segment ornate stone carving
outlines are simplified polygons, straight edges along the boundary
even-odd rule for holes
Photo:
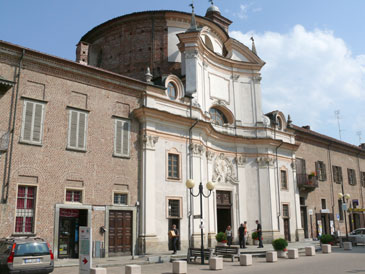
[[[203,145],[199,144],[191,144],[190,147],[190,149],[194,155],[198,155],[202,156],[203,155],[205,151],[205,147]]]
[[[234,81],[238,81],[238,80],[240,77],[240,75],[236,74],[235,74],[231,76],[231,79]]]
[[[214,159],[215,155],[216,154],[212,151],[207,150],[206,152],[206,156],[208,161],[212,161]]]
[[[142,139],[143,144],[143,148],[146,149],[154,150],[155,149],[155,145],[157,142],[159,138],[158,136],[147,135],[145,134]]]
[[[195,51],[187,51],[185,52],[185,56],[188,60],[189,59],[197,58],[198,54],[198,50],[193,50]]]
[[[262,77],[258,75],[254,76],[253,75],[252,79],[257,82],[260,82],[262,79]]]
[[[273,166],[275,162],[275,159],[272,157],[267,156],[265,157],[257,157],[257,162],[261,167],[268,166]]]
[[[218,100],[216,100],[212,103],[215,105],[223,106],[226,107],[227,105],[227,103],[225,101],[217,99]]]
[[[200,104],[198,103],[197,99],[194,99],[192,103],[193,106],[199,108],[200,108]]]
[[[263,115],[263,125],[266,127],[270,127],[270,118],[265,115]]]
[[[238,180],[235,167],[231,161],[222,153],[217,157],[216,158],[213,167],[213,173],[212,180],[213,182],[224,183],[233,183],[237,184]]]
[[[246,157],[242,156],[244,155],[240,155],[234,158],[236,164],[237,162],[237,165],[241,166],[245,165],[247,161]]]

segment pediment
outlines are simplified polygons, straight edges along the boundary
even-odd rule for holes
[[[232,38],[229,38],[225,43],[226,51],[227,49],[228,53],[225,58],[232,58],[233,53],[234,51],[243,56],[250,63],[260,65],[262,66],[266,63],[246,46],[240,42]],[[246,60],[241,60],[244,61]]]

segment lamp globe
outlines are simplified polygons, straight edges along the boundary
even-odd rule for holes
[[[188,189],[192,189],[195,185],[195,183],[193,179],[190,179],[186,180],[186,186]]]
[[[208,181],[208,183],[206,185],[207,189],[210,191],[214,190],[215,186],[215,183],[214,183],[210,181]]]

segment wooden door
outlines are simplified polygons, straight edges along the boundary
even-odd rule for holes
[[[287,218],[282,219],[284,220],[284,236],[287,241],[288,241],[292,240],[290,238],[290,220],[291,219]]]
[[[110,256],[125,255],[130,255],[132,250],[132,211],[109,211],[109,250]]]

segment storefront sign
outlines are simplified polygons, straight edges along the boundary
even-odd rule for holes
[[[60,217],[71,217],[78,218],[79,216],[79,210],[77,209],[69,209],[61,208],[60,211]]]
[[[79,251],[79,273],[82,274],[90,274],[90,268],[92,265],[92,245],[91,247],[92,239],[92,232],[91,228],[82,226],[80,226],[79,229],[80,240]]]
[[[363,208],[349,208],[348,211],[351,212],[365,212],[365,209]]]
[[[105,209],[106,211],[105,206],[93,206],[93,210],[96,211],[105,211]]]
[[[313,215],[313,210],[311,209],[309,209],[308,212],[309,215]]]

